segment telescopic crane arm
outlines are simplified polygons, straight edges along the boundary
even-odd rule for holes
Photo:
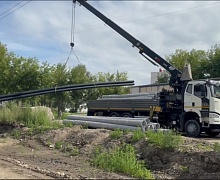
[[[78,2],[88,10],[95,15],[109,26],[118,33],[126,39],[131,43],[133,47],[137,47],[139,49],[139,53],[152,63],[152,64],[157,66],[157,64],[158,64],[171,74],[170,86],[175,86],[179,83],[182,72],[177,69],[174,67],[168,62],[153,51],[145,45],[140,41],[135,38],[119,26],[96,9],[86,2],[86,0],[73,0],[74,3]]]

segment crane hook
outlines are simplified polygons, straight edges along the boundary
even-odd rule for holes
[[[74,43],[72,41],[70,44],[71,48],[75,47],[74,46]]]

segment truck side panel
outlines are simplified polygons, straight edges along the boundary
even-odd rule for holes
[[[148,114],[150,110],[150,106],[158,106],[159,102],[158,99],[116,99],[104,99],[100,100],[97,100],[89,101],[87,105],[88,109],[88,112],[103,112],[103,113],[107,112],[111,112],[126,113],[126,112],[131,113],[129,112],[136,114],[140,112],[145,112]]]

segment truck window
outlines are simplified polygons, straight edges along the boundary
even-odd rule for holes
[[[206,96],[207,92],[206,87],[205,85],[195,85],[194,88],[194,95],[199,97],[203,97]]]
[[[187,87],[186,92],[192,94],[192,84],[189,84]]]

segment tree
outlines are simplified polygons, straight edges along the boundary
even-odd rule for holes
[[[174,54],[173,54],[166,56],[166,58],[173,66],[182,71],[185,65],[189,63],[191,66],[193,79],[199,79],[204,77],[204,72],[205,74],[204,68],[205,64],[207,64],[208,63],[207,54],[204,50],[197,50],[193,49],[189,52],[185,50],[183,50],[177,49]]]
[[[53,73],[55,72],[56,68],[56,66],[55,65],[51,65],[47,62],[42,62],[41,66],[40,64],[40,70],[39,68],[40,74],[40,84],[39,89],[50,88],[50,87],[54,87],[54,80]],[[42,95],[38,98],[40,98],[40,105],[49,106],[47,107],[52,107],[54,96],[53,94],[50,94],[46,95]]]
[[[212,46],[210,50],[207,51],[208,61],[205,65],[203,65],[204,68],[206,73],[210,75],[209,76],[213,78],[218,77],[220,77],[220,70],[219,72],[220,66],[220,45],[215,44],[217,45]]]
[[[60,86],[68,85],[69,83],[69,71],[62,63],[58,63],[51,74],[52,78],[53,77],[52,81],[52,85],[53,87]],[[59,113],[64,111],[67,104],[70,100],[70,96],[69,96],[68,92],[56,92],[50,97],[53,97],[53,106],[58,108],[58,115]]]
[[[80,64],[81,65],[79,65],[75,67],[70,70],[70,77],[69,77],[71,85],[72,84],[85,84],[89,82],[90,78],[90,74],[87,70],[85,66]],[[81,104],[85,103],[87,99],[86,92],[87,94],[86,90],[75,90],[70,92],[71,99],[74,103],[73,104],[74,106],[73,111],[76,112]]]
[[[0,94],[10,94],[25,91],[66,85],[73,84],[98,83],[97,82],[121,81],[125,81],[128,77],[126,72],[106,73],[100,73],[93,75],[88,71],[84,65],[79,65],[71,69],[67,69],[63,64],[60,63],[53,65],[48,64],[50,63],[44,62],[41,65],[36,58],[25,58],[21,56],[20,57],[16,56],[13,52],[9,52],[6,46],[0,43],[0,84],[1,88],[0,90]],[[108,88],[96,88],[84,90],[80,90],[69,92],[57,92],[53,94],[45,95],[34,97],[22,99],[23,102],[49,106],[58,107],[58,112],[63,111],[67,105],[73,103],[75,111],[76,111],[80,103],[84,103],[91,99],[96,99],[104,94],[123,94],[129,92],[129,87],[110,87]]]
[[[11,52],[8,52],[7,46],[0,43],[0,77],[0,94],[8,94],[14,91],[10,88],[11,83],[13,80],[14,73],[16,73],[16,71],[15,69],[13,73],[13,68],[12,63],[15,58],[15,54]]]
[[[161,83],[168,83],[169,79],[170,76],[166,73],[162,73],[162,74],[157,76],[157,79],[156,84]]]
[[[109,82],[120,81],[124,81],[128,80],[128,77],[126,72],[121,72],[117,71],[116,73],[111,74],[110,72],[106,73],[104,73],[100,72],[96,74],[96,80],[99,82]],[[103,95],[120,94],[125,94],[129,93],[129,87],[124,87],[120,86],[122,87],[116,87],[100,88],[98,90],[98,97],[101,97]]]

